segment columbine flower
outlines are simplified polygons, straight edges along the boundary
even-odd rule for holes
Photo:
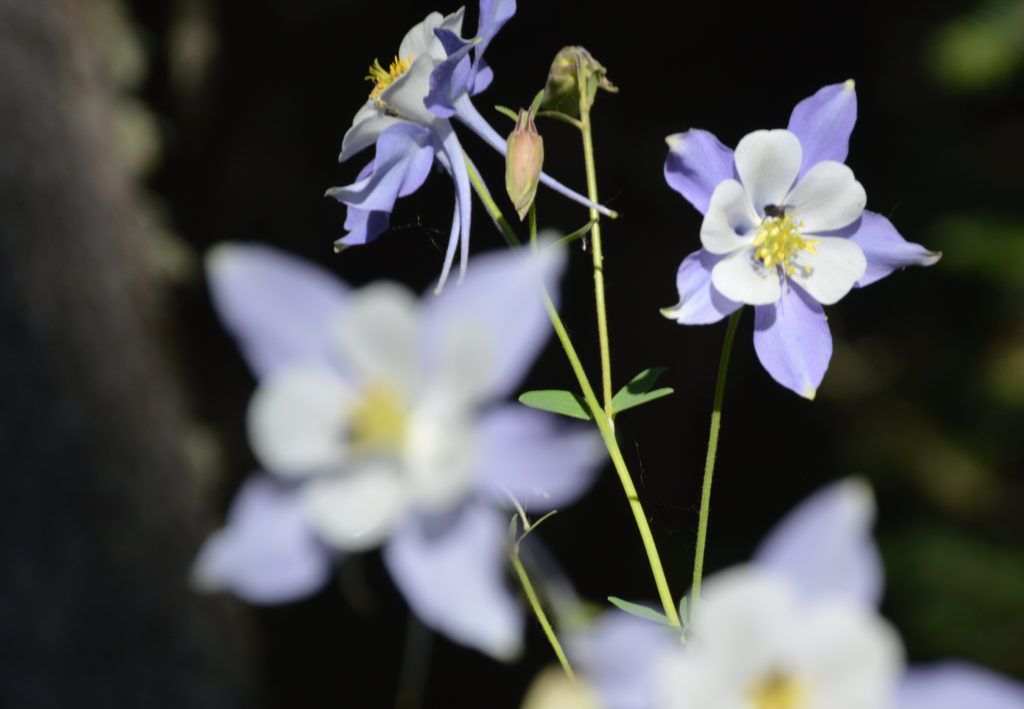
[[[256,456],[267,471],[248,480],[231,507],[227,527],[210,537],[196,561],[195,578],[204,588],[229,590],[256,603],[285,602],[317,590],[328,576],[332,556],[383,546],[384,560],[396,584],[421,620],[457,641],[505,659],[518,652],[524,616],[503,582],[508,514],[498,508],[513,497],[529,509],[542,510],[570,503],[589,483],[603,448],[593,433],[558,426],[552,416],[519,406],[496,403],[517,384],[548,336],[548,322],[538,298],[537,276],[552,284],[563,267],[563,256],[551,248],[533,265],[513,251],[481,256],[462,287],[420,302],[400,285],[378,282],[354,292],[321,270],[266,247],[233,245],[218,247],[207,261],[213,302],[260,380],[248,411],[249,437]]]
[[[788,514],[763,540],[750,563],[709,577],[703,587],[699,612],[683,646],[665,627],[616,611],[604,614],[592,628],[569,639],[570,654],[600,690],[604,709],[825,709],[836,707],[863,709],[1024,709],[1024,685],[965,663],[949,662],[903,670],[899,637],[874,611],[882,591],[882,563],[870,533],[875,511],[871,491],[859,480],[845,480],[821,490]]]
[[[831,357],[832,342],[822,305],[833,305],[853,287],[867,285],[906,265],[932,265],[941,255],[904,240],[886,218],[865,209],[865,191],[844,162],[857,113],[853,80],[825,87],[795,106],[787,130],[760,130],[743,137],[733,153],[707,131],[693,130],[667,137],[670,150],[665,167],[666,181],[704,215],[700,236],[703,248],[685,257],[676,276],[681,303],[662,312],[682,324],[712,324],[746,304],[755,306],[755,349],[762,364],[776,381],[806,398],[813,398]]]
[[[375,143],[376,155],[349,186],[331,188],[326,193],[349,206],[345,226],[348,233],[336,241],[336,248],[367,243],[386,230],[395,201],[416,191],[426,178],[435,160],[452,176],[455,186],[456,206],[446,255],[438,288],[442,287],[449,273],[457,247],[461,244],[460,274],[466,271],[471,212],[471,186],[464,153],[449,118],[456,117],[503,155],[507,149],[506,142],[479,113],[469,99],[489,86],[494,74],[483,60],[483,53],[500,28],[515,14],[514,0],[481,0],[478,31],[475,39],[465,40],[460,37],[464,9],[446,16],[433,12],[406,34],[393,61],[386,68],[378,60],[371,68],[368,78],[375,84],[344,138],[339,161],[343,162]],[[606,214],[612,213],[542,173],[541,182],[571,198]]]

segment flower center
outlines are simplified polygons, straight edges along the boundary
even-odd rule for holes
[[[783,206],[766,205],[765,210],[766,216],[762,221],[752,245],[756,248],[755,257],[763,262],[765,267],[776,265],[788,276],[793,274],[798,266],[796,262],[800,251],[806,251],[811,254],[816,254],[815,248],[820,242],[816,239],[805,239],[800,232],[803,222],[794,222],[795,212],[786,212]],[[801,266],[807,276],[812,271],[807,265]]]
[[[804,703],[806,696],[805,687],[797,681],[794,677],[774,671],[754,685],[748,696],[753,706],[757,709],[799,709]]]
[[[410,68],[412,60],[412,53],[406,59],[399,59],[396,55],[386,71],[376,58],[369,68],[369,73],[364,79],[376,83],[369,96],[377,108],[394,113],[381,99],[381,95],[393,82]]]
[[[382,381],[374,381],[363,390],[361,398],[349,411],[349,422],[348,441],[353,448],[361,452],[368,453],[385,451],[392,452],[399,450],[405,442],[407,426],[405,406],[400,394],[392,384]]]

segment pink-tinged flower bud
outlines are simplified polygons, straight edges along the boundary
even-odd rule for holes
[[[534,201],[542,168],[544,155],[543,140],[537,131],[534,121],[533,109],[528,110],[520,109],[516,126],[508,138],[506,164],[506,188],[520,219],[524,219]]]
[[[579,104],[581,93],[580,86],[585,87],[585,96],[587,105],[592,106],[598,88],[613,93],[619,90],[606,77],[607,70],[582,46],[568,46],[560,50],[551,64],[542,102],[545,108],[558,111],[573,116],[579,116],[580,112]]]

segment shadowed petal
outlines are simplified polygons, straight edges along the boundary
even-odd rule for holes
[[[855,285],[859,287],[868,285],[888,275],[897,269],[909,266],[929,266],[937,262],[941,257],[941,252],[933,252],[918,244],[906,241],[897,231],[888,219],[879,214],[865,210],[860,220],[839,233],[844,235],[848,233],[848,238],[862,249],[867,260],[867,270]]]
[[[330,559],[328,553],[315,538],[305,516],[303,506],[295,490],[280,485],[265,475],[252,475],[245,481],[233,500],[225,527],[212,534],[203,545],[193,565],[192,583],[205,591],[229,591],[248,602],[258,604],[285,603],[313,593],[325,583],[330,573]]]
[[[540,295],[540,280],[552,291],[565,266],[566,254],[563,248],[542,246],[535,261],[525,251],[498,250],[476,256],[472,267],[462,284],[446,289],[439,297],[426,299],[422,317],[423,349],[427,369],[433,378],[454,376],[462,380],[456,387],[464,390],[475,381],[480,401],[507,395],[523,378],[550,334],[550,325]]]
[[[754,555],[753,561],[790,579],[808,600],[831,595],[844,596],[856,602],[876,607],[881,598],[884,572],[880,555],[872,536],[875,508],[872,492],[866,483],[858,479],[850,478],[832,484],[812,495],[787,514],[763,539]]]
[[[338,159],[339,162],[344,162],[362,150],[376,143],[378,137],[386,129],[402,120],[398,118],[386,115],[383,111],[375,106],[372,101],[367,101],[359,110],[355,116],[351,127],[346,133],[343,139],[342,149]]]
[[[734,158],[737,173],[757,214],[763,214],[765,206],[769,204],[780,206],[796,179],[801,165],[802,152],[799,140],[789,131],[777,129],[755,131],[743,137],[737,145]]]
[[[801,176],[816,163],[826,160],[844,162],[847,156],[849,139],[856,121],[857,101],[853,79],[824,87],[813,95],[799,102],[791,114],[788,129],[799,138],[803,151],[803,159],[800,172]]]
[[[254,374],[261,379],[287,365],[302,362],[327,366],[330,360],[327,333],[328,324],[342,312],[349,294],[348,287],[327,271],[268,246],[252,244],[223,244],[210,249],[204,261],[211,298],[221,320],[234,337]]]
[[[390,218],[390,212],[382,211],[363,210],[351,205],[347,205],[347,214],[344,226],[347,231],[346,235],[334,241],[336,251],[342,247],[361,245],[368,243],[388,229]]]
[[[446,166],[449,170],[455,184],[456,208],[452,230],[440,278],[435,293],[440,293],[447,279],[454,257],[457,246],[461,245],[459,281],[464,278],[468,261],[472,194],[469,176],[462,147],[455,132],[449,123],[445,122],[441,128],[440,137],[442,141],[442,149],[447,161]]]
[[[755,308],[754,348],[763,366],[778,383],[806,398],[813,399],[827,368],[832,352],[832,342],[825,315],[821,305],[791,282],[783,291],[781,298],[773,304]]]
[[[364,170],[357,182],[347,186],[330,188],[325,194],[348,205],[353,205],[361,209],[390,212],[397,198],[409,195],[420,187],[429,173],[434,160],[434,150],[430,131],[423,127],[407,122],[400,122],[383,131],[378,138],[375,157],[369,174]]]
[[[499,512],[481,505],[471,504],[464,507],[445,529],[434,530],[424,520],[412,519],[397,530],[384,549],[384,561],[395,583],[413,610],[423,622],[457,642],[467,645],[502,660],[514,659],[521,651],[524,617],[517,602],[505,584],[505,537],[509,521]]]
[[[678,269],[676,282],[680,300],[678,305],[660,310],[663,315],[682,324],[708,324],[717,322],[741,307],[742,303],[729,300],[714,288],[711,277],[712,267],[722,258],[702,249],[688,255],[683,261]]]
[[[599,467],[606,456],[600,437],[588,427],[571,424],[556,416],[517,405],[501,406],[484,415],[478,423],[478,462],[479,488],[488,498],[505,507],[511,506],[510,495],[529,511],[543,512],[570,504],[580,497],[594,481]]]
[[[425,106],[436,116],[449,119],[456,111],[454,104],[457,97],[466,91],[467,85],[471,79],[472,64],[468,54],[475,44],[471,41],[465,40],[449,30],[439,30],[435,33],[444,47],[448,57],[432,71],[429,80],[429,90],[424,100]]]
[[[911,667],[906,674],[898,690],[894,709],[1024,709],[1024,685],[1007,677],[967,663],[948,661],[925,666]]]
[[[516,0],[481,0],[480,4],[477,36],[478,40],[474,53],[473,71],[474,76],[471,82],[469,91],[470,95],[475,95],[486,89],[493,79],[493,72],[483,59],[483,54],[496,34],[511,18],[516,13]]]
[[[700,231],[700,240],[704,248],[715,255],[729,254],[740,248],[751,244],[757,227],[761,219],[754,210],[744,186],[734,179],[728,179],[718,184],[711,197]]]
[[[670,150],[664,167],[665,178],[668,184],[685,198],[701,213],[705,213],[716,186],[722,181],[735,178],[733,151],[725,146],[710,132],[697,129],[692,130],[671,135],[666,138]]]

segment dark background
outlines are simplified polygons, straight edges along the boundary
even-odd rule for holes
[[[515,706],[550,652],[532,623],[525,660],[508,667],[415,629],[375,553],[345,564],[336,583],[307,601],[270,610],[193,594],[186,586],[188,562],[253,464],[242,425],[253,379],[211,310],[200,268],[203,251],[223,240],[265,241],[306,257],[356,284],[389,277],[423,290],[439,273],[451,217],[451,182],[440,173],[395,208],[391,229],[372,244],[334,255],[331,242],[343,234],[344,207],[322,196],[326,187],[350,183],[367,157],[338,166],[340,142],[370,87],[363,78],[374,57],[389,62],[406,30],[433,8],[416,3],[150,1],[0,2],[0,260],[9,270],[0,289],[3,396],[4,574],[0,586],[0,698],[5,706],[392,706],[401,676],[419,706]],[[938,266],[895,274],[828,309],[836,352],[816,401],[808,403],[772,382],[753,354],[750,313],[741,322],[729,375],[707,560],[710,571],[746,559],[768,527],[802,497],[833,479],[857,473],[873,483],[879,504],[878,536],[889,576],[883,612],[899,627],[913,662],[960,656],[1024,679],[1024,444],[1024,215],[1022,196],[1024,4],[1006,0],[984,3],[627,3],[605,12],[568,3],[524,3],[487,52],[496,80],[474,103],[501,133],[512,126],[492,105],[525,106],[542,86],[551,58],[565,44],[583,43],[606,67],[620,94],[601,96],[594,114],[601,200],[623,215],[604,229],[615,386],[645,367],[663,365],[675,395],[619,417],[617,426],[677,595],[688,586],[709,412],[724,325],[685,328],[663,319],[657,308],[676,303],[674,273],[682,257],[697,247],[700,216],[662,180],[666,135],[693,127],[711,129],[728,146],[756,128],[784,127],[794,104],[826,84],[855,78],[860,106],[848,163],[867,190],[869,208],[887,215],[906,238],[945,252]],[[545,524],[540,534],[586,598],[653,598],[649,571],[617,481],[609,470],[586,499]],[[592,372],[597,373],[588,255],[576,249],[564,286],[563,314]],[[570,185],[584,187],[579,138],[564,125],[544,122],[546,170]],[[538,196],[539,222],[568,232],[585,222],[585,212],[555,194]],[[522,388],[573,386],[563,355],[553,344]],[[502,186],[502,159],[466,131],[463,142],[496,194]],[[473,250],[503,246],[477,201]],[[464,35],[476,28],[476,7],[469,6]]]

